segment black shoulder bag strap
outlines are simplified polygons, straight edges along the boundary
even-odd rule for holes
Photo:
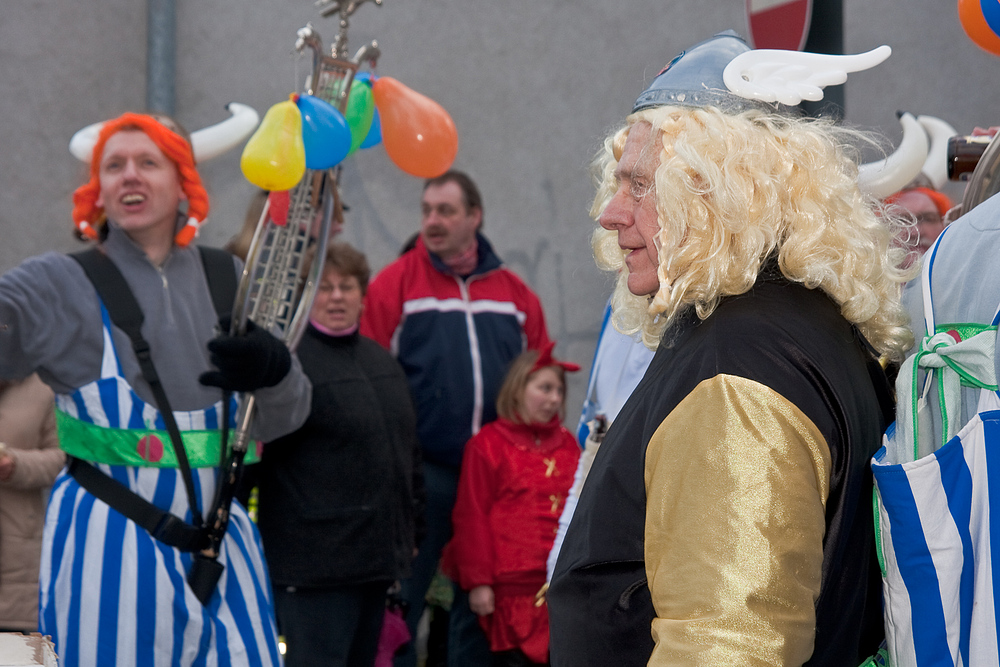
[[[230,253],[221,249],[198,246],[215,312],[219,320],[228,319],[231,315],[237,287],[233,257]],[[220,467],[225,465],[227,454],[231,392],[224,390],[222,402],[222,421],[220,437]],[[212,508],[211,517],[218,509]]]
[[[231,314],[234,298],[238,287],[236,277],[233,256],[226,251],[216,248],[198,246],[200,252],[213,304],[217,315],[220,319]]]
[[[228,449],[229,411],[231,392],[223,391],[223,414],[220,438],[220,473],[215,496],[207,516],[208,524],[205,528],[205,546],[195,555],[186,579],[192,591],[203,605],[207,605],[215,590],[225,567],[218,561],[219,546],[228,524],[229,508],[232,501],[232,489],[237,484],[242,466],[242,457],[234,456],[233,465],[227,465],[229,461]],[[220,320],[229,320],[237,288],[234,263],[232,255],[222,250],[200,246],[199,249],[215,311]]]
[[[179,518],[156,507],[115,480],[105,475],[88,463],[75,458],[70,461],[69,471],[80,484],[94,495],[145,529],[162,542],[185,551],[197,551],[205,547],[206,536],[201,527],[203,522],[195,494],[191,469],[175,419],[152,360],[149,345],[141,335],[141,327],[144,317],[134,296],[117,267],[98,249],[94,248],[87,251],[71,254],[94,285],[114,324],[129,336],[144,378],[150,386],[176,452],[195,526],[191,526]],[[234,270],[230,268],[230,281],[235,281]]]

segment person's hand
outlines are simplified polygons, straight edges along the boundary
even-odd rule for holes
[[[217,370],[204,372],[199,378],[200,384],[218,387],[228,391],[250,392],[278,384],[287,374],[291,367],[291,356],[286,344],[248,320],[245,335],[233,336],[229,334],[229,318],[223,318],[220,325],[224,332],[209,342],[207,346],[210,353],[210,360]]]
[[[999,130],[1000,132],[1000,126],[991,126],[988,128],[983,128],[976,126],[972,132],[972,136],[987,136],[992,137],[996,135]]]
[[[488,585],[483,585],[473,588],[469,593],[469,599],[470,609],[479,616],[485,616],[493,613],[495,608],[495,602],[494,593],[492,587]]]
[[[0,482],[5,482],[11,478],[13,474],[16,465],[15,460],[10,454],[5,453],[0,455]]]

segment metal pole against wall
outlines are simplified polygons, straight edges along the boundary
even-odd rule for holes
[[[176,44],[176,11],[175,0],[147,0],[147,73],[146,106],[148,111],[157,111],[173,116],[175,108]]]
[[[844,35],[843,0],[813,0],[811,21],[808,35],[803,51],[810,52],[840,55],[844,53]],[[845,100],[844,85],[826,87],[822,101],[816,102],[804,101],[801,106],[807,114],[814,116],[823,115],[843,119],[845,112]]]

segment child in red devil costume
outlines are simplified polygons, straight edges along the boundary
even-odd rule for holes
[[[565,404],[565,372],[579,371],[579,366],[552,358],[552,342],[542,350],[525,352],[512,362],[497,400],[498,419],[486,425],[466,444],[453,519],[453,538],[444,550],[443,570],[469,592],[470,608],[479,615],[494,655],[494,665],[547,664],[549,636],[547,609],[543,601],[536,602],[536,596],[546,581],[546,558],[552,546],[565,500],[572,483],[581,449],[572,434],[560,424]]]

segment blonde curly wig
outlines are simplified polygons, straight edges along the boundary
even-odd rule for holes
[[[858,190],[855,144],[870,139],[862,133],[821,120],[767,114],[757,110],[728,115],[714,108],[660,107],[632,114],[623,127],[606,140],[594,163],[598,189],[590,214],[598,220],[619,187],[614,173],[632,126],[644,122],[652,125],[649,150],[658,150],[660,160],[648,196],[655,196],[660,228],[657,236],[659,288],[652,298],[630,294],[624,252],[618,245],[616,232],[598,228],[591,239],[598,266],[619,273],[612,300],[614,326],[626,334],[640,332],[647,347],[655,348],[663,332],[690,306],[702,320],[710,316],[722,297],[744,293],[752,287],[764,261],[775,255],[786,279],[826,292],[880,353],[900,360],[913,341],[899,297],[901,286],[915,270],[903,268],[907,251],[892,244],[893,233],[904,223]]]

